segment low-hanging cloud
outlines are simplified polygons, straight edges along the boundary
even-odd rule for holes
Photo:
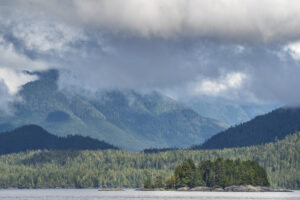
[[[10,112],[12,111],[10,105],[9,107],[9,103],[13,101],[14,100],[16,99],[14,98],[10,95],[7,87],[5,83],[1,80],[0,81],[0,108],[2,115],[3,113],[8,114],[12,113]]]
[[[40,60],[32,60],[27,56],[23,54],[18,52],[13,43],[7,40],[3,37],[3,33],[0,32],[0,110],[10,114],[11,109],[8,104],[18,99],[17,94],[22,85],[26,84],[28,82],[36,80],[38,77],[29,74],[24,72],[26,70],[31,70],[29,71],[38,70],[44,70],[49,68],[46,63]]]
[[[297,90],[300,80],[299,58],[300,24],[300,1],[266,0],[261,1],[253,0],[240,1],[236,0],[219,1],[159,0],[99,0],[79,1],[75,0],[55,1],[20,1],[7,1],[4,7],[0,4],[0,46],[0,69],[8,71],[15,77],[9,80],[0,74],[0,78],[7,94],[16,93],[20,85],[36,78],[22,73],[22,70],[43,70],[54,68],[61,72],[59,83],[61,88],[76,91],[88,90],[93,91],[111,89],[134,89],[142,92],[157,90],[174,98],[189,97],[200,95],[220,96],[238,101],[273,102],[285,104],[299,104],[300,94]]]
[[[33,75],[29,75],[29,74],[24,72],[20,72],[16,70],[10,69],[11,68],[0,67],[0,80],[2,80],[2,84],[3,84],[7,87],[7,91],[9,95],[16,95],[16,94],[22,85],[26,84],[28,82],[36,80],[38,77]]]
[[[48,68],[47,64],[43,61],[36,59],[35,60],[31,59],[27,56],[19,52],[16,48],[14,44],[9,41],[6,40],[0,32],[0,79],[5,80],[10,77],[12,79],[14,78],[9,75],[15,76],[13,75],[18,75],[15,81],[18,81],[18,77],[22,79],[28,75],[19,75],[25,70],[44,70]],[[16,88],[12,89],[16,91]]]
[[[246,78],[246,74],[238,72],[233,72],[235,73],[229,73],[224,76],[226,77],[221,77],[217,80],[211,80],[207,79],[201,80],[199,84],[195,84],[195,85],[194,89],[195,93],[201,93],[205,95],[212,96],[219,96],[221,92],[222,93],[226,93],[229,90],[234,89],[238,89],[243,86],[242,85]]]

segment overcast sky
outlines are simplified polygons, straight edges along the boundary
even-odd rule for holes
[[[0,1],[0,106],[11,100],[17,93],[20,85],[38,78],[23,73],[23,70],[44,70],[55,68],[61,71],[60,87],[74,90],[79,88],[94,91],[101,89],[133,89],[143,92],[156,90],[174,98],[188,97],[192,98],[202,95],[206,95],[227,98],[241,103],[250,102],[264,102],[286,104],[300,104],[300,1],[294,0],[176,0],[83,0],[45,1],[47,0],[12,1]]]

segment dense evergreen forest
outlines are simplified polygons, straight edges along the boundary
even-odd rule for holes
[[[70,149],[75,150],[90,150],[103,149],[101,150],[108,149],[117,149],[117,148],[105,142],[90,138],[89,137],[77,136],[58,137],[49,133],[41,127],[34,125],[27,125],[14,130],[4,133],[0,133],[0,154],[16,153],[19,152],[30,150],[46,149],[51,150],[66,150]]]
[[[145,149],[141,152],[146,153],[157,153],[170,151],[179,150],[179,148],[171,147],[169,148],[153,148]]]
[[[241,161],[240,159],[232,160],[219,158],[214,161],[207,161],[201,162],[199,166],[197,167],[193,160],[189,159],[184,162],[180,165],[176,167],[172,176],[165,180],[160,176],[158,176],[153,179],[153,177],[149,177],[144,184],[144,188],[148,189],[154,188],[158,188],[175,189],[183,187],[187,187],[192,188],[199,186],[214,187],[219,187],[223,188],[234,185],[242,185],[265,186],[269,186],[269,183],[265,169],[259,165],[256,161]]]
[[[195,146],[194,149],[217,149],[237,147],[256,145],[259,145],[274,141],[278,139],[279,140],[290,134],[300,131],[300,108],[279,108],[267,114],[260,116],[254,118],[254,119],[242,124],[232,127],[213,136],[201,145],[199,146]]]
[[[300,189],[300,133],[296,133],[276,142],[259,146],[255,146],[220,150],[181,150],[169,151],[155,154],[135,153],[120,150],[88,151],[33,151],[22,153],[4,155],[0,156],[0,188],[16,187],[23,188],[36,187],[40,188],[45,187],[75,187],[79,188],[86,187],[142,187],[147,177],[161,175],[164,179],[170,177],[177,166],[178,166],[188,159],[194,160],[197,166],[202,162],[208,160],[212,161],[219,158],[235,160],[239,159],[243,161],[248,160],[256,161],[266,170],[270,184],[274,187],[280,187],[294,189]]]

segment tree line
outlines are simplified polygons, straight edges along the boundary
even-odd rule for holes
[[[70,188],[105,187],[133,187],[131,188],[143,187],[145,181],[149,177],[154,177],[161,176],[163,181],[173,176],[177,166],[179,166],[185,161],[189,159],[193,160],[196,166],[198,166],[207,161],[206,165],[210,165],[214,166],[216,164],[209,164],[208,160],[213,163],[219,158],[223,158],[225,163],[227,159],[237,161],[237,160],[246,161],[248,160],[255,161],[266,170],[269,182],[272,187],[279,187],[293,189],[300,189],[300,132],[287,137],[283,140],[263,145],[239,148],[235,148],[219,150],[177,150],[158,153],[134,153],[126,151],[116,150],[99,150],[69,151],[65,150],[57,151],[42,150],[32,151],[14,154],[0,155],[0,188],[9,188],[13,187],[20,188],[57,188],[55,187]],[[217,174],[213,166],[210,174]],[[209,182],[209,185],[219,184],[217,180],[213,180],[218,183]],[[224,183],[232,181],[228,176]],[[242,171],[238,169],[235,171]]]
[[[158,188],[175,189],[183,187],[187,187],[192,188],[199,186],[212,187],[219,187],[224,188],[228,186],[237,185],[270,186],[265,169],[259,165],[256,161],[248,161],[234,160],[219,158],[214,161],[207,160],[203,162],[197,167],[195,163],[192,159],[188,159],[180,165],[176,167],[172,176],[165,180],[160,175],[154,178],[150,177],[146,180],[143,187],[147,189]]]

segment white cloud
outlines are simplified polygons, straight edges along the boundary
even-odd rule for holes
[[[27,70],[43,70],[47,68],[47,64],[45,62],[36,60],[35,61],[30,59],[26,56],[22,54],[17,53],[16,49],[15,48],[12,43],[8,42],[5,41],[1,35],[0,36],[0,66],[4,66],[8,68],[15,69],[20,71]]]
[[[48,68],[47,64],[42,61],[34,60],[30,59],[26,56],[17,52],[13,44],[5,40],[0,33],[0,110],[6,113],[11,113],[11,109],[9,103],[13,101],[18,99],[17,95],[16,95],[22,85],[26,84],[26,83],[37,79],[37,76],[31,75],[24,73],[24,70],[44,70]]]
[[[245,51],[245,47],[241,45],[236,45],[235,52],[238,53],[243,53]]]
[[[7,114],[10,114],[12,110],[11,109],[8,105],[9,105],[9,101],[10,103],[14,98],[9,94],[8,89],[4,82],[0,79],[0,110]]]
[[[300,60],[300,41],[298,41],[296,42],[290,43],[283,48],[284,50],[285,51],[289,53],[295,60]]]
[[[9,99],[13,99],[12,97],[19,91],[20,86],[28,82],[36,79],[38,77],[24,73],[24,70],[44,70],[48,68],[47,64],[41,61],[36,61],[30,59],[24,55],[17,53],[12,43],[6,42],[0,34],[0,80],[2,87],[1,92],[5,91],[5,95],[12,95]],[[7,87],[7,91],[3,89],[5,85],[6,89]],[[2,98],[1,97],[0,102]]]
[[[6,86],[10,95],[15,95],[18,91],[20,87],[21,86],[28,82],[36,80],[37,78],[36,76],[27,74],[23,72],[20,72],[9,68],[1,67],[0,65],[0,79]]]
[[[193,89],[196,94],[202,94],[212,96],[218,96],[223,94],[229,91],[230,93],[233,90],[241,88],[242,85],[246,78],[246,74],[239,72],[231,72],[233,73],[229,73],[224,76],[222,76],[215,80],[209,79],[205,79],[197,83],[192,87],[195,89]]]
[[[50,22],[41,20],[37,20],[33,21],[29,19],[29,21],[22,20],[17,22],[15,26],[13,26],[12,31],[13,36],[20,40],[24,42],[27,49],[35,51],[41,53],[55,53],[56,56],[63,56],[63,52],[64,53],[73,49],[68,47],[75,42],[80,41],[86,40],[87,38],[82,31],[58,22]]]

